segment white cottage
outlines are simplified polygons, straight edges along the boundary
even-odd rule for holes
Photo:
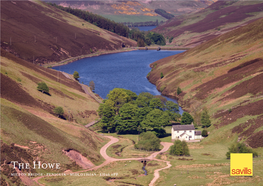
[[[202,139],[201,132],[202,131],[195,131],[195,129],[194,125],[173,125],[172,128],[171,132],[172,136],[172,140],[174,140],[178,139],[182,141],[183,140],[187,141],[192,140],[198,140]]]

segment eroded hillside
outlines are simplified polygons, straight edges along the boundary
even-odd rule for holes
[[[243,139],[252,147],[263,147],[262,139],[263,137],[262,127],[263,113],[262,109],[263,101],[263,88],[262,84],[263,72],[263,18],[254,22],[218,37],[200,45],[183,53],[160,60],[152,64],[152,72],[149,73],[148,78],[163,94],[178,98],[180,103],[184,109],[190,111],[193,115],[197,123],[200,123],[200,113],[206,107],[213,119],[213,127],[211,128],[212,134],[208,141],[212,143],[214,140],[223,139],[238,134],[239,140]],[[178,86],[182,89],[182,93],[177,96],[177,90]],[[161,79],[160,74],[163,73],[164,77]],[[212,130],[214,128],[219,130]]]

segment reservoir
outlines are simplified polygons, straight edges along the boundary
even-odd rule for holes
[[[155,28],[157,27],[155,26],[143,26],[139,27],[134,27],[137,28],[141,31],[149,31],[154,29]]]
[[[115,88],[121,88],[128,89],[134,92],[138,95],[142,92],[148,92],[154,95],[160,95],[160,92],[156,89],[155,85],[151,84],[146,77],[149,72],[151,71],[150,64],[160,59],[183,52],[184,51],[179,51],[163,50],[159,51],[153,50],[137,50],[133,51],[111,54],[104,55],[82,59],[75,62],[71,63],[61,66],[53,67],[53,69],[66,72],[73,75],[74,71],[79,72],[79,82],[88,85],[91,80],[95,82],[95,93],[99,94],[104,100],[109,92],[109,91]],[[169,98],[166,99],[171,100],[175,102],[176,101]],[[182,111],[180,107],[180,114],[182,114]]]

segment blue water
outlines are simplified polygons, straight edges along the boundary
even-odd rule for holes
[[[147,174],[147,169],[146,171],[145,166],[143,166],[142,169],[145,173],[146,176]]]
[[[141,27],[134,27],[137,28],[142,31],[149,31],[157,27],[155,26],[145,26]]]
[[[149,92],[154,95],[160,95],[160,92],[156,89],[155,85],[151,84],[146,77],[151,70],[149,66],[151,62],[152,63],[160,59],[183,52],[184,51],[167,51],[163,50],[159,51],[153,50],[138,50],[134,51],[112,54],[102,55],[100,56],[82,59],[77,61],[63,66],[53,67],[54,69],[66,72],[72,74],[76,71],[79,72],[80,77],[79,82],[88,85],[91,80],[93,80],[95,84],[95,92],[105,99],[110,90],[117,88],[121,88],[128,89],[134,92],[138,95],[142,92]],[[169,98],[166,99],[171,100],[175,102],[176,101]],[[182,110],[180,107],[180,113],[182,114]]]

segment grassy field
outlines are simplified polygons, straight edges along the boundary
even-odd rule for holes
[[[166,160],[171,162],[172,166],[171,168],[164,170],[160,172],[160,177],[157,181],[156,185],[172,185],[174,184],[186,186],[195,185],[230,185],[241,186],[250,184],[253,185],[260,185],[263,180],[262,176],[263,172],[261,168],[263,165],[263,148],[254,149],[259,153],[259,158],[254,158],[253,162],[254,173],[253,177],[230,177],[230,160],[226,159],[226,153],[231,144],[236,141],[238,136],[236,134],[232,135],[228,130],[237,124],[233,123],[233,125],[223,127],[215,132],[210,133],[210,136],[197,143],[188,143],[190,154],[190,156],[184,157],[185,156],[180,157],[169,155],[169,151],[166,152],[157,156],[158,159]],[[129,154],[133,151],[128,151],[128,147],[133,145],[131,139],[135,141],[137,139],[137,135],[124,135],[108,134],[114,136],[119,137],[120,141],[109,148],[107,152],[111,157],[121,158],[116,155],[114,153],[122,148],[121,159],[123,157],[126,149]],[[161,141],[171,142],[171,135],[161,139]],[[171,131],[171,126],[168,126],[164,128],[169,134]],[[229,137],[225,139],[224,135],[229,132]],[[116,148],[111,148],[115,145],[119,146]],[[202,128],[197,129],[202,131]]]
[[[142,22],[153,21],[155,22],[158,18],[158,22],[163,21],[164,21],[168,20],[160,16],[151,16],[135,15],[114,15],[102,14],[100,15],[106,18],[110,19],[116,22]]]
[[[162,162],[154,161],[149,162],[146,166],[146,169],[148,174],[146,177],[142,168],[143,164],[138,161],[117,161],[119,162],[114,162],[96,171],[84,172],[85,173],[93,174],[93,176],[68,176],[58,177],[60,176],[52,177],[48,177],[40,180],[40,182],[49,185],[59,186],[66,185],[72,185],[72,186],[76,185],[80,186],[81,185],[117,185],[143,185],[148,185],[153,177],[154,170],[165,166],[166,164]]]

